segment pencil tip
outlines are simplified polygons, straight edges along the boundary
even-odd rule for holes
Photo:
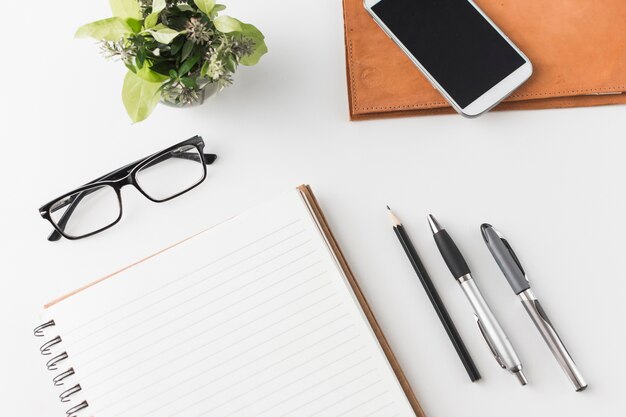
[[[397,216],[393,213],[389,207],[388,205],[387,207],[388,211],[388,215],[391,222],[394,227],[397,226],[399,226],[401,223]]]

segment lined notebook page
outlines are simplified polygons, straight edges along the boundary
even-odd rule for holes
[[[73,367],[76,373],[72,381],[66,380],[64,390],[79,382],[82,390],[74,396],[70,407],[86,399],[90,406],[77,415],[100,417],[241,416],[312,416],[326,417],[345,416],[374,417],[415,416],[407,399],[353,293],[300,193],[295,191],[217,226],[148,260],[130,268],[49,308],[48,315],[54,319],[63,341],[59,348],[68,352],[69,359],[61,363],[58,372]]]

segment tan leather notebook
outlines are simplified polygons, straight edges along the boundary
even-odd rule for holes
[[[583,0],[561,1],[526,0],[474,0],[478,5],[531,60],[534,68],[532,77],[495,109],[533,109],[590,106],[626,103],[626,71],[626,3],[622,0]],[[416,67],[376,24],[364,8],[362,0],[343,0],[344,8],[346,55],[350,113],[352,119],[454,112]]]
[[[228,416],[323,416],[353,415],[425,417],[353,275],[308,185],[287,193],[46,305],[43,324],[35,334],[45,339],[41,349],[63,404],[52,415],[115,417]]]

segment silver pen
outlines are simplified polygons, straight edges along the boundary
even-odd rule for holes
[[[428,219],[436,243],[443,258],[452,274],[459,284],[473,308],[476,322],[483,337],[499,365],[517,377],[522,386],[527,384],[527,380],[522,370],[522,364],[510,341],[483,297],[471,274],[470,270],[459,250],[445,229],[444,230],[433,216],[429,214]]]
[[[586,388],[587,384],[542,307],[530,288],[529,282],[522,266],[507,240],[492,226],[484,223],[481,227],[483,237],[489,249],[513,290],[520,299],[524,307],[552,352],[557,361],[578,392]]]

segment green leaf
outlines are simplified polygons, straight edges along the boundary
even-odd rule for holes
[[[243,23],[241,23],[242,29],[242,35],[253,40],[255,45],[254,46],[254,50],[252,54],[242,57],[240,61],[241,65],[250,66],[256,65],[264,54],[268,52],[268,49],[266,45],[264,40],[264,36],[254,25]]]
[[[185,31],[177,31],[166,26],[162,24],[160,24],[147,31],[153,36],[156,41],[160,43],[166,44],[170,43],[178,36]]]
[[[194,44],[191,40],[187,39],[184,44],[181,55],[181,61],[183,61],[187,59],[193,50]]]
[[[234,73],[236,70],[237,65],[235,60],[232,55],[229,55],[224,61],[224,66],[229,72]]]
[[[187,4],[179,4],[176,6],[180,11],[185,12],[194,12],[197,10]]]
[[[139,48],[137,52],[136,59],[136,64],[138,69],[143,69],[146,58],[146,52],[144,48]]]
[[[213,22],[217,30],[223,33],[242,32],[242,25],[240,21],[236,19],[229,16],[223,15],[224,16],[219,16],[214,19]]]
[[[178,53],[181,49],[186,41],[184,38],[177,38],[170,46],[171,55],[177,55]]]
[[[264,36],[260,30],[254,26],[255,25],[240,22],[242,28],[241,32],[243,36],[256,40],[258,39],[263,40]]]
[[[164,0],[153,0],[152,5],[152,13],[159,13],[166,8],[166,1]]]
[[[160,13],[150,13],[146,18],[144,22],[145,29],[149,29],[153,28],[157,25]]]
[[[177,79],[178,77],[178,73],[173,69],[172,68],[169,72],[170,78],[173,79]]]
[[[197,83],[196,82],[193,78],[188,77],[184,77],[180,79],[181,83],[186,87],[191,88],[195,88],[197,87]]]
[[[114,16],[124,19],[133,18],[138,20],[142,19],[142,14],[137,0],[109,0],[110,6]]]
[[[209,16],[210,19],[213,20],[218,16],[219,12],[220,12],[226,9],[226,6],[221,4],[216,4],[212,10],[210,15]]]
[[[158,103],[161,95],[161,83],[157,82],[151,82],[147,81],[130,71],[126,75],[123,86],[122,93],[123,102],[127,112],[133,122],[139,122],[145,120],[152,112]]]
[[[132,33],[132,29],[125,20],[118,17],[112,17],[87,24],[80,27],[76,32],[75,37],[80,38],[90,37],[98,40],[117,41],[121,39],[124,35]]]
[[[142,28],[142,22],[139,20],[133,18],[129,18],[125,20],[134,33],[138,33],[141,32]]]
[[[183,76],[187,74],[194,66],[199,60],[200,59],[200,55],[196,55],[192,57],[183,62],[178,71],[179,76]]]
[[[194,0],[194,2],[198,8],[199,9],[205,14],[208,16],[211,12],[215,6],[215,0]]]
[[[136,72],[139,77],[148,82],[157,83],[162,83],[170,78],[163,75],[155,72],[150,69],[147,65],[144,65],[143,68]]]
[[[206,77],[207,73],[208,73],[209,65],[209,61],[205,61],[202,66],[201,69],[200,73],[201,77]]]
[[[268,52],[267,46],[263,40],[255,44],[255,48],[253,53],[249,55],[245,56],[241,58],[240,63],[245,66],[253,66],[257,64],[262,56]]]

